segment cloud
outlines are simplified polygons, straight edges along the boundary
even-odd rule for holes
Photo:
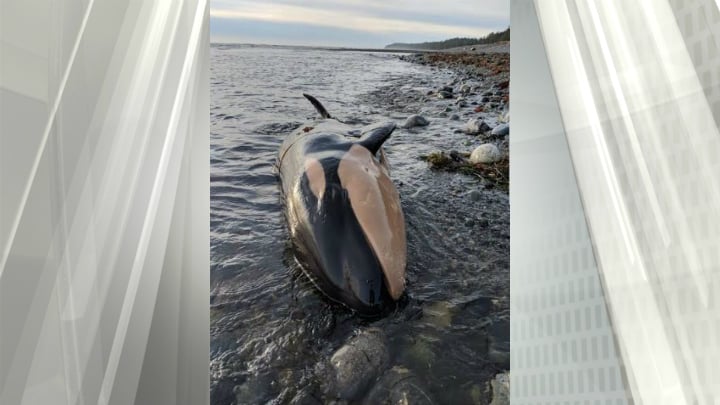
[[[331,28],[376,34],[414,34],[418,36],[445,38],[455,36],[478,37],[507,27],[509,23],[509,6],[506,0],[467,1],[459,0],[440,2],[413,2],[405,0],[366,1],[354,0],[335,1],[313,0],[300,3],[289,0],[281,0],[270,3],[266,2],[246,0],[215,0],[211,5],[210,13],[214,20],[236,20],[239,24],[250,21],[257,21],[278,24],[302,24],[308,26]]]

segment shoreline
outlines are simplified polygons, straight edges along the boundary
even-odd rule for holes
[[[432,170],[461,173],[478,178],[485,187],[497,187],[505,193],[509,193],[509,53],[474,53],[458,52],[454,53],[418,53],[397,56],[399,60],[432,69],[436,78],[432,83],[413,83],[412,78],[407,81],[408,86],[391,84],[383,86],[376,90],[377,96],[369,101],[396,113],[420,115],[419,122],[426,121],[425,116],[436,122],[442,122],[440,130],[453,137],[460,132],[465,140],[465,147],[457,151],[451,145],[419,157],[427,162]],[[403,126],[407,128],[408,121]]]
[[[259,44],[229,43],[216,42],[210,44],[211,47],[232,48],[260,48],[283,49],[293,49],[320,50],[338,52],[358,52],[381,53],[427,54],[454,54],[463,53],[474,54],[509,53],[509,42],[504,42],[489,44],[478,45],[436,50],[426,49],[376,48],[344,47],[302,46],[304,45],[281,45]]]

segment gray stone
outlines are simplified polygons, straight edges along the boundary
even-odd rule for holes
[[[454,114],[450,116],[451,121],[452,120],[456,120],[454,121],[460,120],[460,116],[458,114]]]
[[[405,122],[402,126],[404,128],[410,128],[418,126],[427,126],[429,123],[427,119],[420,115],[415,114],[408,117]]]
[[[498,161],[503,157],[496,145],[489,143],[478,146],[472,153],[470,157],[470,162],[475,164],[482,163],[493,163]]]
[[[477,134],[485,132],[492,128],[483,120],[479,118],[473,118],[467,122],[463,131],[469,134]]]
[[[330,389],[339,399],[356,400],[369,385],[373,381],[387,368],[389,360],[385,334],[379,328],[370,328],[361,332],[350,340],[333,354],[330,360],[330,368],[334,376],[334,380]]]
[[[505,123],[504,123],[497,126],[492,130],[491,134],[495,136],[504,136],[509,134],[509,124]]]

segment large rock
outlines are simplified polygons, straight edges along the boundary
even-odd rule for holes
[[[503,157],[496,145],[489,143],[478,146],[471,154],[469,161],[474,164],[483,163],[493,163],[498,161]]]
[[[410,128],[418,126],[426,126],[430,123],[427,119],[420,115],[415,114],[408,117],[405,122],[402,126],[404,128]]]
[[[503,123],[493,128],[491,134],[494,136],[504,136],[509,134],[509,124],[505,123]]]
[[[330,389],[339,399],[356,400],[381,373],[388,367],[389,357],[385,335],[379,328],[370,328],[361,332],[350,340],[333,354],[330,360],[330,367],[334,380],[331,385]]]
[[[407,369],[400,366],[396,366],[386,372],[376,384],[365,399],[363,404],[370,405],[393,405],[397,404],[416,405],[432,405],[436,402],[422,389],[422,385],[418,378]]]
[[[469,134],[477,134],[485,132],[492,128],[483,120],[479,118],[473,118],[467,122],[464,131]]]

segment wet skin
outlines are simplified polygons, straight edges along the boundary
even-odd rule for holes
[[[390,178],[381,145],[395,128],[393,122],[366,127],[358,131],[329,117],[302,126],[288,137],[281,147],[278,159],[278,165],[285,207],[285,212],[295,257],[303,270],[321,292],[334,301],[339,302],[365,316],[378,315],[392,308],[405,289],[406,245],[405,226],[398,193]],[[320,105],[321,115],[329,116]],[[349,134],[362,135],[357,139]]]

